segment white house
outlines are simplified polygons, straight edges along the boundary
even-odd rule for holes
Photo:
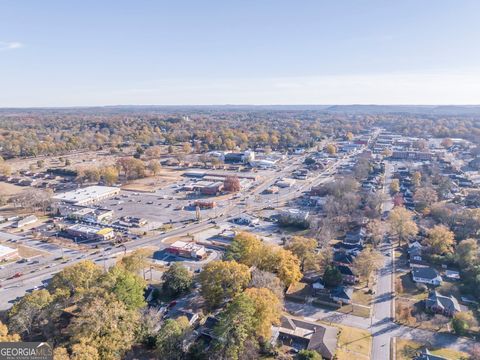
[[[436,270],[429,267],[416,267],[412,269],[412,278],[414,282],[428,284],[437,286],[441,284],[442,283],[442,279],[440,275],[438,274]]]

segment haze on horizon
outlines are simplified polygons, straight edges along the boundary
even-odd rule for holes
[[[382,1],[244,1],[240,2],[208,1],[91,1],[73,2],[28,0],[0,3],[0,107],[86,106],[126,104],[138,105],[297,104],[480,104],[480,48],[475,45],[480,37],[478,22],[480,2],[472,0],[449,1],[439,0],[390,2]]]

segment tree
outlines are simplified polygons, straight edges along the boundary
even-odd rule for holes
[[[432,229],[428,230],[428,234],[424,241],[424,245],[427,246],[428,250],[431,254],[438,255],[442,255],[453,252],[454,238],[454,233],[449,230],[448,228],[443,225],[435,225]]]
[[[321,249],[318,255],[318,267],[321,272],[325,272],[326,268],[333,262],[333,250],[331,246],[325,246],[325,247]]]
[[[60,272],[54,275],[49,285],[48,289],[54,292],[66,292],[69,296],[82,294],[93,287],[98,285],[99,279],[103,272],[101,268],[90,260],[85,260],[65,268]]]
[[[95,347],[90,345],[84,341],[82,341],[82,342],[74,344],[72,347],[72,354],[70,358],[72,360],[100,360],[100,357],[96,348]]]
[[[298,360],[322,360],[322,358],[320,354],[317,351],[313,350],[304,350],[306,349],[302,350],[298,353]]]
[[[70,357],[66,348],[64,347],[55,347],[53,351],[53,359],[56,360],[70,360]]]
[[[258,265],[261,261],[264,251],[264,246],[261,240],[255,235],[248,232],[239,232],[234,238],[227,252],[226,257],[228,259],[237,261],[248,266]]]
[[[104,181],[105,181],[105,184],[110,185],[108,186],[115,184],[118,180],[118,171],[115,167],[111,166],[107,166],[109,167],[104,168],[102,172],[102,176]]]
[[[134,310],[145,306],[144,294],[146,286],[146,282],[136,274],[131,272],[120,266],[113,266],[106,275],[106,283],[110,285],[109,290],[125,305],[128,310]]]
[[[393,195],[399,192],[400,190],[400,184],[398,179],[392,179],[389,186],[390,192]]]
[[[337,152],[337,150],[334,144],[330,144],[326,145],[325,149],[329,155],[335,155]]]
[[[148,168],[152,174],[156,176],[157,175],[160,173],[162,167],[161,166],[159,161],[155,160],[150,160],[152,161],[148,162]]]
[[[385,157],[389,157],[392,156],[393,152],[392,150],[388,148],[384,148],[382,151],[382,155]]]
[[[383,263],[383,256],[377,251],[370,247],[367,247],[362,251],[355,257],[354,264],[353,263],[356,274],[361,277],[367,281],[367,288],[369,285],[369,281],[372,273],[379,270]]]
[[[459,243],[456,247],[455,252],[455,259],[461,269],[468,269],[473,267],[479,264],[480,257],[479,256],[479,249],[477,240],[473,239],[465,239]]]
[[[275,274],[257,269],[254,269],[251,274],[251,280],[249,286],[256,288],[266,288],[273,292],[281,301],[284,296],[285,285],[281,281]]]
[[[13,305],[8,314],[10,329],[26,337],[29,337],[35,333],[41,331],[42,327],[48,318],[48,309],[54,299],[52,295],[47,290],[42,289],[26,295]]]
[[[241,294],[234,299],[220,315],[218,324],[215,326],[214,331],[217,340],[214,346],[215,351],[221,359],[238,360],[245,347],[247,341],[253,339],[255,335],[255,330],[258,322],[255,318],[256,309],[253,300],[245,294]]]
[[[130,349],[135,340],[135,332],[138,326],[139,315],[137,311],[128,310],[126,306],[115,298],[108,295],[104,297],[89,297],[79,304],[79,310],[77,315],[71,321],[66,331],[71,336],[71,340],[75,343],[85,343],[97,349],[100,359],[117,359],[122,357],[126,351]]]
[[[419,188],[414,194],[414,201],[416,202],[417,208],[421,211],[425,210],[426,208],[430,208],[430,206],[434,203],[438,201],[438,198],[437,193],[433,188],[429,187],[422,187],[424,188]]]
[[[232,298],[238,294],[246,288],[251,278],[248,266],[240,264],[235,261],[212,261],[205,266],[199,277],[201,288],[201,294],[205,299],[209,307],[213,308],[221,305],[224,301]]]
[[[247,288],[244,293],[246,296],[252,300],[255,310],[254,316],[255,320],[255,333],[265,341],[271,337],[271,329],[272,325],[279,325],[282,312],[282,304],[278,297],[273,292],[266,288]]]
[[[183,359],[183,341],[190,326],[187,318],[183,316],[176,319],[167,319],[164,323],[156,337],[156,350],[160,359],[164,359],[179,360]]]
[[[149,255],[148,251],[144,249],[139,249],[134,251],[130,254],[121,258],[120,265],[124,267],[127,270],[131,272],[137,273],[142,270],[147,266],[147,259]]]
[[[326,286],[333,287],[340,285],[342,282],[342,276],[339,270],[336,266],[332,265],[328,265],[325,269],[325,270],[323,278],[324,281]]]
[[[418,228],[416,224],[413,220],[413,213],[403,207],[396,207],[390,212],[389,219],[390,229],[393,234],[398,238],[400,246],[402,241],[406,241],[410,236],[415,236],[418,232]]]
[[[7,326],[0,321],[0,342],[16,342],[20,341],[20,337],[18,334],[14,333],[13,334],[9,333]]]
[[[241,190],[241,186],[239,178],[235,176],[227,176],[224,181],[224,190],[228,192],[237,192]]]
[[[367,231],[369,238],[370,242],[375,249],[381,242],[385,236],[387,232],[388,223],[384,222],[379,219],[372,219],[367,225]]]
[[[422,177],[421,173],[418,171],[417,171],[413,173],[412,178],[412,183],[415,188],[418,188],[420,186]]]
[[[306,270],[316,270],[315,258],[316,260],[315,251],[317,246],[317,242],[315,239],[298,236],[294,236],[287,244],[285,247],[286,250],[290,250],[300,261],[300,268],[302,272]]]
[[[468,332],[470,328],[475,326],[478,324],[477,323],[471,311],[463,311],[461,312],[457,312],[454,316],[451,322],[452,323],[452,327],[456,334],[460,335],[464,335]]]
[[[278,246],[269,246],[269,254],[264,259],[258,268],[275,273],[284,284],[288,287],[298,282],[303,276],[300,269],[300,261],[293,253]]]
[[[186,154],[190,154],[192,151],[192,147],[190,143],[184,143],[182,147],[183,152]]]
[[[163,281],[163,289],[173,296],[177,296],[188,291],[191,287],[193,283],[193,277],[186,267],[179,263],[173,263],[168,270],[164,273],[162,277]]]

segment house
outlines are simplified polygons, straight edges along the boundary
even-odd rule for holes
[[[350,266],[353,264],[355,257],[351,254],[349,254],[345,252],[335,252],[333,256],[333,263],[336,265],[341,265]]]
[[[442,279],[435,269],[428,267],[414,267],[411,272],[412,274],[412,278],[414,282],[428,284],[436,286],[440,285],[442,283]]]
[[[325,285],[322,279],[320,279],[315,282],[311,284],[313,296],[314,295],[324,294],[325,292]]]
[[[451,280],[452,280],[456,281],[461,279],[459,271],[450,270],[446,270],[445,273],[445,277]]]
[[[343,242],[338,242],[333,246],[335,251],[343,251],[348,254],[352,254],[355,255],[359,253],[359,252],[363,250],[363,245],[359,244],[347,244]]]
[[[363,226],[359,226],[357,227],[351,231],[347,232],[347,233],[343,242],[347,244],[359,244],[363,245],[363,243],[366,237],[366,230]]]
[[[354,284],[357,282],[357,278],[350,267],[343,265],[337,265],[337,267],[340,272],[341,273],[343,282],[347,284]]]
[[[410,263],[421,262],[422,262],[423,258],[422,257],[422,248],[416,247],[409,247],[407,251],[409,257]]]
[[[425,301],[425,306],[427,310],[437,313],[440,313],[446,316],[454,317],[452,316],[456,313],[461,311],[461,309],[458,301],[453,295],[449,296],[444,296],[440,294],[436,291],[431,291],[428,297]]]
[[[285,316],[282,316],[279,327],[273,327],[272,344],[278,341],[285,345],[290,346],[298,350],[302,350],[304,349],[317,351],[324,359],[332,359],[334,358],[337,346],[338,329],[334,327],[323,325],[313,322],[307,321]]]
[[[335,288],[330,291],[330,297],[333,301],[342,303],[343,304],[350,304],[352,301],[353,292],[353,288],[341,286]]]

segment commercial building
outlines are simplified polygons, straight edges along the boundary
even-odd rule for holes
[[[20,220],[16,223],[16,227],[19,228],[32,224],[38,221],[38,218],[34,215],[29,215]]]
[[[201,181],[198,182],[193,184],[193,187],[195,191],[197,191],[202,194],[207,195],[216,195],[222,191],[224,185],[223,182]]]
[[[103,241],[112,239],[115,235],[113,229],[109,228],[104,228],[93,226],[78,224],[69,227],[65,230],[71,237],[78,238],[86,240],[96,240]]]
[[[182,257],[198,260],[205,258],[207,254],[204,246],[199,245],[193,242],[176,241],[168,247],[166,251],[171,254]]]
[[[1,245],[0,246],[0,261],[7,261],[15,258],[18,257],[18,250],[16,249]]]
[[[79,189],[59,194],[53,197],[54,200],[77,205],[86,205],[90,204],[110,198],[120,193],[120,188],[115,187],[99,186],[90,186],[88,187]]]
[[[112,219],[113,215],[113,210],[105,209],[97,209],[86,207],[82,207],[68,215],[69,218],[74,219],[80,220],[88,222],[102,222],[107,221]]]

